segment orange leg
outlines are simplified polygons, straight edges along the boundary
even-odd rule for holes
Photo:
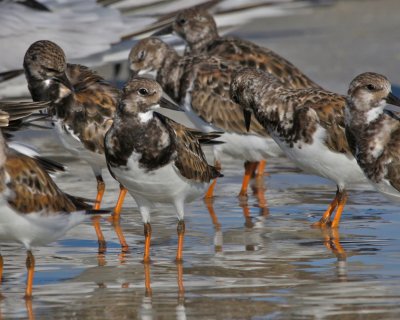
[[[204,198],[206,199],[210,199],[210,198],[214,197],[214,191],[217,180],[217,178],[216,177],[210,185],[206,193]],[[215,167],[219,170],[221,170],[221,163],[218,161],[215,162]]]
[[[256,162],[246,162],[245,165],[245,173],[243,178],[241,190],[239,194],[239,197],[247,197],[247,189],[251,178],[253,174],[257,167],[258,163]]]
[[[123,203],[126,195],[127,194],[127,190],[124,186],[120,185],[120,191],[116,206],[112,215],[113,222],[120,219],[120,215],[122,208]]]
[[[98,241],[98,252],[100,253],[104,253],[106,249],[106,243],[100,225],[99,217],[93,217],[92,219]],[[97,176],[96,175],[97,183],[97,188],[98,192],[96,197],[96,201],[94,207],[95,210],[99,210],[104,193],[105,189],[105,184],[101,175]]]
[[[144,267],[145,281],[145,295],[146,297],[150,297],[152,296],[151,281],[150,264],[148,263],[144,263]]]
[[[179,220],[177,228],[178,240],[178,244],[176,257],[176,261],[178,262],[182,262],[183,260],[183,254],[182,256],[184,238],[185,230],[185,224],[184,220]]]
[[[145,263],[149,263],[150,261],[150,253],[151,237],[152,229],[150,223],[145,223],[144,226],[145,244],[143,262]]]
[[[312,225],[314,227],[324,227],[328,226],[330,222],[330,218],[333,212],[338,205],[339,200],[340,196],[340,192],[339,189],[336,193],[335,197],[332,201],[320,220]]]
[[[26,265],[26,267],[28,272],[27,277],[27,281],[25,295],[25,299],[31,299],[32,297],[32,291],[34,275],[35,261],[34,257],[31,251],[29,249],[27,252]]]
[[[97,192],[96,201],[94,207],[95,210],[101,209],[100,208],[102,200],[105,190],[105,184],[101,175],[97,176],[96,175],[97,185]]]
[[[93,217],[92,218],[93,226],[94,226],[98,241],[98,252],[100,253],[104,253],[106,250],[106,242],[103,234],[101,229],[100,222],[100,218],[99,216],[95,216]]]
[[[333,221],[332,222],[331,227],[334,228],[338,228],[343,210],[347,201],[347,194],[345,193],[341,193],[341,194],[335,216]]]
[[[264,173],[266,165],[266,160],[261,160],[258,165],[256,177],[259,178],[263,177],[264,175]]]
[[[210,198],[214,197],[214,192],[215,186],[217,182],[217,178],[216,177],[210,185],[206,193],[204,198],[206,199],[210,199]]]
[[[113,226],[119,240],[122,250],[123,254],[124,253],[128,252],[129,248],[129,247],[127,243],[121,227],[119,221],[117,221],[113,223]]]

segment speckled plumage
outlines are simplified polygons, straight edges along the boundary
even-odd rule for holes
[[[87,149],[100,154],[104,153],[103,136],[112,123],[112,118],[115,111],[119,91],[106,82],[103,78],[96,74],[86,67],[79,65],[67,64],[63,50],[54,43],[47,41],[38,41],[31,45],[25,56],[24,65],[30,91],[34,100],[44,100],[43,97],[51,99],[56,119],[61,121],[63,126],[68,127]]]
[[[38,161],[15,151],[7,147],[1,132],[0,134],[0,241],[23,244],[27,250],[26,266],[28,270],[27,285],[25,292],[25,297],[30,298],[32,294],[32,289],[34,273],[34,258],[30,248],[37,245],[44,245],[59,239],[71,228],[84,221],[86,211],[90,206],[79,199],[64,193],[57,186]],[[3,262],[1,257],[1,267]],[[0,271],[1,277],[2,267]]]
[[[388,103],[400,106],[400,100],[391,94],[391,86],[389,81],[385,76],[371,72],[367,72],[359,75],[352,81],[349,88],[346,109],[346,133],[356,159],[368,179],[376,186],[378,190],[392,199],[400,200],[400,121],[399,114],[391,111],[385,110],[384,107]]]
[[[205,140],[212,139],[215,135],[203,134],[187,128],[171,120],[160,114],[154,112],[161,104],[162,88],[156,81],[145,78],[133,78],[125,85],[113,124],[105,136],[106,158],[111,174],[123,185],[127,188],[138,204],[145,230],[145,240],[144,261],[149,262],[150,240],[151,236],[150,215],[154,203],[168,203],[174,205],[179,220],[177,229],[178,235],[178,241],[177,260],[181,260],[183,243],[184,228],[184,206],[186,202],[191,201],[203,195],[206,187],[211,180],[221,175],[218,171],[207,163],[199,142],[196,136],[204,135]]]
[[[173,24],[173,30],[179,35],[188,43],[189,51],[191,55],[205,54],[213,56],[219,56],[230,61],[234,61],[244,67],[248,67],[257,68],[273,75],[288,87],[297,88],[321,88],[291,63],[271,50],[259,46],[251,42],[232,37],[220,37],[213,17],[207,11],[195,8],[190,8],[181,11],[177,16]]]
[[[156,71],[156,78],[163,88],[165,92],[184,108],[189,118],[197,128],[203,131],[222,130],[226,133],[220,137],[224,144],[214,147],[214,157],[218,166],[219,166],[223,154],[252,163],[261,161],[270,156],[276,156],[282,153],[266,131],[254,117],[248,132],[245,128],[240,107],[229,98],[229,87],[233,72],[241,66],[231,61],[227,61],[219,57],[204,55],[193,55],[181,57],[167,44],[156,38],[148,38],[140,41],[132,49],[129,56],[130,67],[133,73],[142,73],[152,71]],[[247,190],[248,178],[245,178],[242,187],[240,195],[245,197]],[[212,188],[205,197],[211,197],[213,193]]]
[[[217,57],[212,57],[204,55],[180,57],[175,50],[162,41],[156,38],[148,38],[142,40],[132,48],[129,57],[131,71],[135,73],[146,71],[155,71],[157,74],[156,78],[166,93],[178,103],[183,104],[187,93],[191,94],[191,109],[204,121],[227,132],[231,132],[243,134],[255,134],[263,136],[269,135],[255,119],[252,123],[251,131],[247,132],[244,126],[240,107],[229,98],[229,86],[233,72],[241,66]]]
[[[142,123],[138,114],[146,112],[159,103],[162,91],[161,87],[154,81],[142,78],[131,80],[125,88],[115,118],[115,123],[107,134],[106,139],[109,143],[107,147],[107,159],[109,167],[118,166],[126,166],[129,158],[134,153],[139,155],[138,163],[147,173],[173,162],[183,177],[200,182],[208,182],[219,175],[213,167],[208,165],[196,135],[207,137],[207,135],[185,127],[156,112],[148,122]],[[137,91],[139,87],[149,88],[154,91],[151,96],[138,97]]]
[[[86,67],[79,65],[67,64],[64,52],[57,44],[46,40],[34,42],[27,50],[24,60],[24,67],[29,89],[34,101],[43,100],[51,100],[51,107],[49,112],[53,114],[53,121],[58,135],[64,147],[76,156],[88,162],[91,166],[96,176],[98,187],[98,192],[95,208],[99,208],[104,190],[104,184],[101,173],[102,169],[106,167],[106,163],[104,155],[104,137],[111,125],[117,102],[119,91],[106,82],[103,78],[96,74]]]
[[[346,101],[344,96],[319,89],[292,89],[284,87],[278,80],[271,75],[262,71],[254,69],[245,69],[236,73],[231,84],[231,98],[241,105],[247,119],[253,114],[269,132],[285,153],[301,168],[309,172],[335,181],[338,187],[338,193],[343,194],[348,184],[359,182],[363,180],[363,175],[352,154],[346,138],[344,126],[344,112]]]

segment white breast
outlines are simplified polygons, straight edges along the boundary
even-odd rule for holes
[[[126,167],[112,168],[111,169],[117,180],[127,188],[134,198],[137,195],[146,199],[151,202],[170,203],[176,203],[177,199],[183,199],[187,201],[191,201],[200,196],[204,193],[207,183],[198,182],[184,178],[176,167],[170,163],[158,169],[148,172],[138,165],[139,155],[134,153],[129,159]]]
[[[225,133],[217,139],[226,143],[214,146],[214,155],[216,159],[220,159],[222,153],[237,159],[241,159],[245,161],[259,161],[271,157],[282,156],[284,153],[271,137],[266,138],[255,135],[242,135],[234,133]]]
[[[301,169],[309,173],[318,175],[334,181],[338,186],[345,187],[347,184],[367,181],[361,169],[358,165],[355,158],[341,153],[334,152],[325,145],[326,130],[319,126],[313,137],[313,143],[309,144],[298,142],[292,148],[286,142],[282,141],[276,133],[272,135],[274,139],[290,159],[294,161]]]

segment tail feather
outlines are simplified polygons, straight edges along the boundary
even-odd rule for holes
[[[190,132],[197,138],[200,143],[201,144],[205,144],[209,145],[220,144],[224,143],[224,142],[216,140],[213,140],[218,138],[225,132],[215,132],[217,131],[207,133],[193,130],[193,131]]]
[[[78,210],[85,210],[85,214],[87,215],[104,214],[110,214],[112,213],[112,209],[94,209],[92,208],[96,201],[95,200],[77,196],[74,196],[66,193],[67,197],[71,200]]]
[[[47,172],[51,173],[60,172],[65,172],[66,170],[66,166],[54,160],[49,159],[45,157],[39,156],[35,156],[35,158]]]

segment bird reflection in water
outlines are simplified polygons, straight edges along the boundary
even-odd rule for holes
[[[337,272],[338,280],[343,282],[347,281],[347,255],[345,250],[342,246],[340,242],[340,233],[338,228],[322,228],[321,231],[324,239],[324,243],[325,247],[335,255],[337,259]]]
[[[265,198],[266,188],[264,179],[264,175],[256,174],[254,182],[251,187],[253,194],[257,200],[257,206],[260,212],[256,222],[253,222],[253,218],[250,213],[250,210],[248,202],[248,197],[239,197],[239,205],[242,209],[245,222],[244,224],[247,229],[251,229],[255,227],[260,228],[264,227],[264,222],[265,218],[269,215],[269,209],[266,197]],[[223,234],[221,228],[221,224],[218,219],[217,215],[214,208],[214,198],[205,198],[204,202],[208,211],[215,230],[214,241],[214,249],[215,253],[219,253],[223,252]],[[246,245],[246,251],[255,251],[255,245]]]
[[[153,292],[151,286],[151,263],[143,263],[144,269],[144,274],[145,278],[144,280],[145,290],[145,294],[142,303],[140,313],[140,318],[144,320],[149,320],[153,319],[153,305],[152,307]],[[185,292],[183,280],[183,262],[176,262],[177,272],[177,281],[178,291],[176,311],[176,319],[186,319],[186,312],[184,304],[185,300],[184,294]]]

